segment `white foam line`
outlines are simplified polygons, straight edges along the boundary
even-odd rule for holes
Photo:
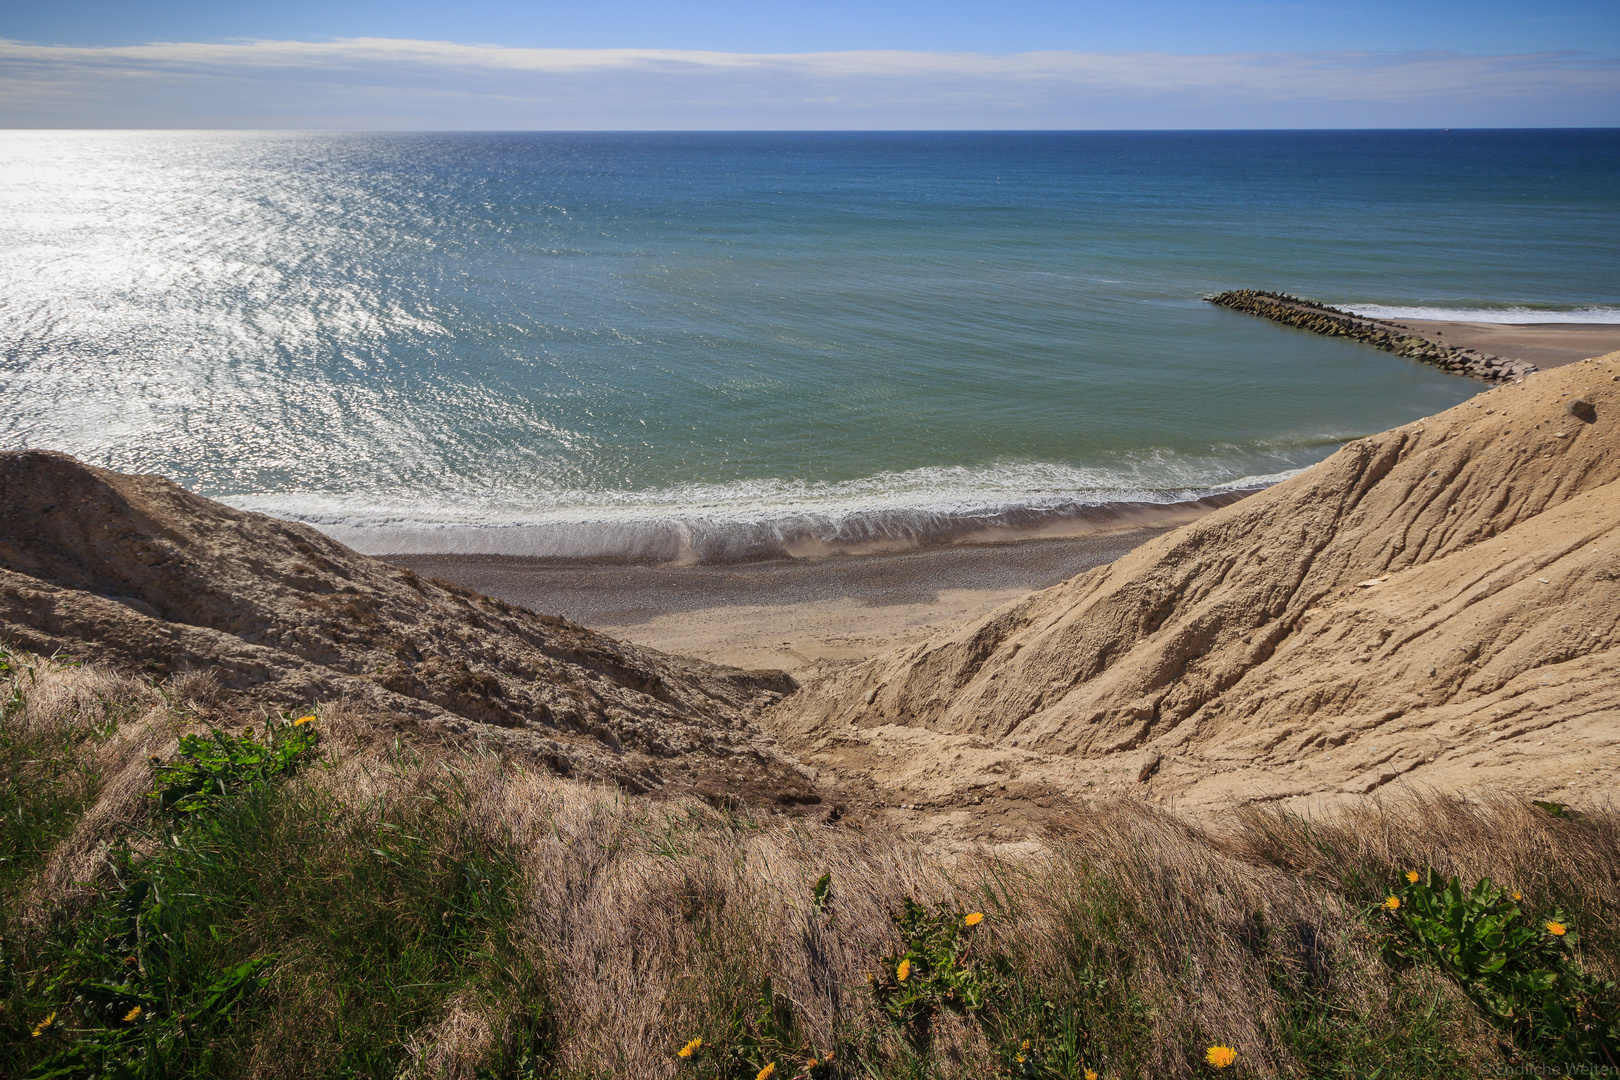
[[[470,496],[465,500],[400,500],[322,493],[266,493],[225,498],[231,506],[324,527],[410,529],[674,525],[690,523],[714,527],[768,527],[777,523],[815,521],[820,528],[838,529],[864,518],[903,516],[954,518],[993,517],[1024,510],[1039,512],[1127,503],[1168,505],[1219,493],[1265,487],[1295,474],[1294,470],[1222,480],[1208,474],[1133,478],[1128,471],[1087,470],[1037,463],[1022,463],[1012,468],[970,469],[923,469],[834,484],[771,480],[725,485],[695,485],[635,492],[569,492]]]
[[[1366,304],[1362,305],[1333,305],[1367,318],[1384,319],[1406,319],[1504,324],[1558,323],[1563,324],[1620,324],[1620,307],[1600,306],[1552,310],[1519,306],[1499,308],[1466,308],[1399,306]]]

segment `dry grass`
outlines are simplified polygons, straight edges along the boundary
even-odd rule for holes
[[[1438,795],[1316,822],[1266,809],[1246,812],[1217,837],[1142,804],[1120,802],[1077,812],[1053,831],[1040,855],[1018,860],[950,855],[883,833],[720,811],[694,801],[653,802],[526,771],[483,751],[397,745],[367,713],[340,703],[320,709],[325,766],[299,771],[259,811],[244,865],[271,868],[234,904],[236,948],[278,955],[262,1008],[212,1067],[227,1075],[414,1075],[457,1078],[496,1074],[671,1077],[702,1072],[673,1053],[694,1035],[722,1047],[768,977],[789,1001],[811,1048],[841,1047],[873,1076],[987,1076],[1003,1069],[1024,1037],[1038,1048],[1068,1039],[1078,1062],[1109,1076],[1203,1076],[1202,1050],[1217,1042],[1237,1048],[1242,1073],[1261,1076],[1355,1076],[1395,1061],[1387,1076],[1470,1076],[1499,1063],[1496,1036],[1454,989],[1428,972],[1390,970],[1361,908],[1408,866],[1497,879],[1578,912],[1592,969],[1613,975],[1620,894],[1620,818],[1608,807],[1571,822],[1510,802],[1477,804]],[[37,935],[111,888],[108,848],[152,815],[150,754],[168,755],[185,729],[255,718],[226,712],[205,678],[156,690],[134,679],[38,663],[6,723],[14,738],[68,734],[87,799],[5,913],[8,934]],[[975,948],[1001,962],[1010,990],[991,1025],[944,1022],[923,1054],[885,1025],[865,979],[897,945],[889,917],[905,897],[988,913]],[[333,941],[400,926],[399,944],[378,943],[379,971],[430,934],[469,866],[501,895],[471,951],[450,953],[433,971],[444,987],[401,1005],[372,981],[365,963],[333,957]],[[318,1017],[366,1017],[370,994],[392,1018],[393,1041],[356,1066],[343,1031]],[[407,832],[417,841],[399,872],[375,864],[376,846]],[[835,896],[830,919],[812,909],[812,885],[830,871]]]

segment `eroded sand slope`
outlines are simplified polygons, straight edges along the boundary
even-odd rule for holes
[[[823,675],[773,709],[769,720],[800,759],[852,785],[871,784],[890,806],[910,805],[921,827],[967,825],[970,807],[1015,797],[1042,803],[1047,795],[1139,793],[1195,812],[1250,799],[1306,798],[1318,803],[1409,782],[1451,789],[1488,785],[1557,799],[1610,794],[1620,747],[1620,352],[1496,388],[1437,416],[1355,442],[1293,479],[1144,545],[1117,561],[1017,602],[949,634]]]
[[[394,718],[405,730],[459,740],[480,739],[569,777],[611,781],[636,792],[692,792],[712,799],[795,805],[819,801],[814,788],[753,718],[795,684],[781,672],[748,672],[669,657],[363,556],[308,527],[241,512],[187,492],[159,476],[130,476],[94,468],[61,453],[0,452],[0,644],[104,662],[162,677],[193,671],[209,672],[238,706],[298,708],[345,698]]]

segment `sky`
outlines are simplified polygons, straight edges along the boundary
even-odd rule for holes
[[[474,0],[453,5],[415,0],[153,2],[149,0],[49,0],[0,7],[0,127],[419,129],[1183,128],[1620,126],[1620,4],[1612,0],[1541,0],[1537,3],[1345,0],[1335,3],[1112,2],[847,0],[791,5],[712,0],[691,2]]]

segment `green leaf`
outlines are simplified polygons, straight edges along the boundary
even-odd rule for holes
[[[831,884],[832,876],[829,870],[820,877],[813,888],[812,901],[812,908],[815,914],[819,915],[824,914],[830,909],[833,897]]]

